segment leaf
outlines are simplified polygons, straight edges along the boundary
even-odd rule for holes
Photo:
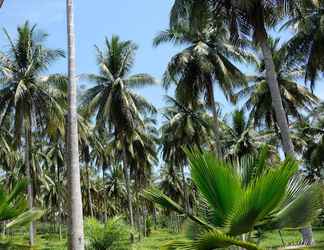
[[[165,244],[162,248],[164,250],[171,250],[175,249],[182,250],[213,250],[217,248],[227,248],[231,246],[238,246],[248,250],[261,250],[261,248],[257,247],[255,244],[238,240],[229,236],[224,234],[218,230],[209,231],[204,233],[196,240],[177,240],[171,241]]]
[[[193,151],[185,150],[189,160],[192,178],[200,193],[205,197],[209,204],[213,209],[213,213],[215,222],[218,226],[222,226],[227,218],[230,214],[235,206],[242,196],[242,190],[240,177],[237,174],[232,166],[222,161],[216,159],[214,155],[210,153],[201,153],[196,150],[191,150]]]
[[[239,235],[251,231],[258,221],[262,220],[277,208],[286,196],[286,191],[290,178],[297,172],[298,168],[296,161],[289,159],[276,169],[271,171],[270,171],[264,175],[260,176],[257,180],[248,186],[240,200],[240,201],[227,219],[228,231],[230,235]]]
[[[6,228],[10,228],[16,226],[22,226],[27,224],[31,222],[39,219],[43,216],[44,212],[45,211],[39,210],[30,210],[28,211],[23,213],[6,225]]]

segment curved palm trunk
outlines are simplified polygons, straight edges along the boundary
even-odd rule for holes
[[[126,145],[124,142],[123,153],[123,170],[125,181],[127,195],[129,215],[130,224],[133,229],[134,225],[134,221],[133,210],[132,198],[132,194],[130,188],[130,173],[128,167],[127,158]]]
[[[28,206],[31,211],[33,208],[33,195],[34,197],[33,188],[33,182],[31,172],[31,153],[32,139],[31,122],[31,118],[26,128],[25,133],[25,166],[26,176],[28,180],[27,192],[28,198]],[[30,222],[29,229],[29,246],[33,246],[35,242],[34,237],[35,237],[35,233],[34,222]]]
[[[69,250],[84,250],[83,218],[82,201],[80,183],[79,153],[78,144],[77,110],[76,91],[77,93],[76,82],[75,48],[74,26],[73,4],[73,0],[66,0],[67,8],[67,22],[68,44],[68,75],[69,79],[68,92],[68,120],[67,143],[68,180],[69,202]]]
[[[271,50],[267,42],[266,35],[267,34],[263,34],[260,40],[259,38],[259,43],[261,47],[264,59],[266,71],[266,77],[269,88],[271,93],[272,103],[273,108],[275,112],[276,118],[280,131],[281,139],[283,148],[285,155],[289,155],[294,156],[294,148],[291,139],[290,139],[288,123],[285,110],[284,110],[278,82],[277,75],[274,64]],[[302,243],[306,245],[310,245],[314,243],[313,233],[311,227],[301,229],[302,239]]]

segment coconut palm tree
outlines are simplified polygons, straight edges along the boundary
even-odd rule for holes
[[[324,70],[324,64],[323,60],[324,54],[323,50],[324,34],[322,27],[322,21],[324,17],[324,1],[321,0],[317,1],[312,1],[300,0],[295,2],[294,8],[289,19],[285,25],[287,27],[294,27],[296,33],[288,42],[289,50],[292,60],[293,60],[297,57],[305,68],[305,81],[310,83],[311,89],[314,89],[316,80]]]
[[[156,112],[155,108],[142,97],[134,92],[133,89],[155,83],[155,80],[149,74],[143,74],[129,75],[131,69],[134,63],[135,52],[138,47],[131,41],[121,41],[118,36],[113,36],[110,41],[106,38],[105,42],[106,48],[102,52],[97,46],[97,59],[100,71],[100,75],[89,75],[88,78],[95,83],[95,86],[87,90],[82,101],[82,106],[87,114],[95,115],[96,119],[96,127],[105,133],[106,129],[110,130],[122,148],[123,168],[127,190],[128,200],[129,217],[131,226],[134,226],[132,198],[132,193],[130,187],[130,160],[128,157],[127,148],[130,144],[128,139],[136,137],[136,129],[143,126],[142,115]]]
[[[284,162],[277,164],[276,168],[268,165],[267,153],[261,152],[258,157],[242,160],[236,166],[232,163],[219,160],[212,154],[195,150],[187,151],[190,162],[190,168],[192,179],[197,188],[203,202],[202,212],[197,215],[186,211],[183,207],[157,189],[145,190],[144,197],[164,207],[187,215],[195,224],[197,234],[191,239],[170,241],[166,245],[171,249],[208,249],[225,248],[234,245],[251,250],[256,250],[260,249],[256,244],[247,240],[241,240],[237,238],[254,230],[260,231],[278,229],[289,227],[294,228],[307,224],[317,216],[321,206],[319,187],[315,185],[310,185],[299,177],[294,176],[298,170],[298,165],[293,159],[288,159]]]
[[[240,159],[248,155],[253,155],[260,151],[261,148],[265,145],[269,145],[269,151],[271,147],[271,153],[276,154],[276,150],[274,146],[270,146],[272,141],[273,135],[272,131],[267,130],[263,131],[258,131],[254,129],[252,120],[247,120],[245,117],[245,112],[242,108],[241,110],[236,110],[232,113],[231,118],[231,122],[229,123],[225,120],[222,124],[223,134],[222,143],[224,146],[225,155],[225,159]]]
[[[194,145],[199,148],[203,148],[205,146],[205,142],[212,136],[212,126],[210,121],[211,119],[204,108],[203,104],[199,103],[188,106],[167,95],[167,102],[169,106],[165,108],[164,115],[166,120],[161,128],[160,149],[164,161],[170,166],[168,169],[176,169],[181,174],[184,203],[188,211],[189,207],[189,203],[187,187],[185,176],[185,168],[188,163],[187,158],[182,148],[190,145]]]
[[[222,24],[211,22],[211,13],[206,11],[200,13],[199,21],[195,25],[179,24],[172,26],[167,30],[160,33],[154,40],[154,45],[157,46],[168,41],[175,45],[179,45],[187,46],[180,52],[171,58],[164,75],[163,81],[166,88],[173,82],[176,86],[176,99],[182,102],[191,102],[198,99],[204,94],[206,103],[212,112],[214,121],[213,126],[217,153],[221,156],[221,146],[219,142],[219,132],[218,109],[214,95],[214,88],[216,84],[230,101],[234,101],[232,98],[233,90],[237,87],[245,83],[245,78],[243,74],[235,65],[232,61],[237,61],[241,62],[249,55],[242,49],[245,42],[241,41],[241,46],[234,47],[229,41],[230,35]]]
[[[14,132],[16,140],[16,145],[21,146],[22,134],[24,138],[25,148],[25,167],[27,179],[32,180],[31,165],[31,157],[32,137],[33,129],[41,128],[44,121],[49,120],[50,113],[59,113],[59,105],[49,92],[49,82],[45,79],[40,78],[40,74],[45,71],[52,62],[64,55],[63,50],[53,50],[45,48],[43,43],[47,35],[37,30],[36,26],[32,26],[27,22],[18,28],[18,36],[16,40],[12,39],[5,29],[5,33],[8,39],[10,49],[7,54],[3,53],[0,54],[0,70],[1,78],[0,99],[0,111],[4,117],[12,113],[14,114]],[[28,186],[29,207],[33,210],[33,190],[31,182]],[[32,222],[30,228],[30,244],[34,245],[34,227]]]
[[[67,20],[68,51],[68,77],[69,81],[68,88],[68,102],[67,125],[67,138],[66,142],[67,146],[67,159],[68,173],[69,207],[69,249],[74,250],[84,250],[84,244],[83,221],[81,190],[80,179],[79,154],[78,144],[77,99],[76,64],[75,32],[74,34],[74,9],[73,0],[66,0]]]
[[[245,38],[249,37],[252,32],[253,40],[261,49],[265,64],[265,74],[270,91],[272,100],[272,104],[280,130],[284,152],[293,156],[294,150],[289,134],[289,130],[286,116],[281,98],[279,85],[270,47],[268,43],[268,38],[267,27],[275,24],[283,15],[283,10],[290,9],[295,1],[250,0],[240,0],[236,1],[216,0],[204,0],[200,1],[196,0],[187,1],[183,0],[176,0],[171,11],[171,25],[176,26],[180,23],[187,22],[192,22],[199,19],[201,14],[204,10],[212,9],[214,15],[214,19],[223,21],[230,29],[232,40],[237,42],[240,37]]]
[[[318,98],[306,88],[300,85],[297,81],[303,73],[303,71],[296,61],[290,59],[287,46],[284,45],[279,48],[279,39],[268,39],[268,43],[271,49],[276,72],[283,105],[285,111],[288,124],[293,120],[303,120],[302,113],[311,111],[318,102]],[[272,102],[269,86],[265,73],[265,64],[263,58],[256,64],[258,75],[249,77],[250,84],[238,92],[237,98],[245,100],[244,107],[251,112],[250,114],[251,120],[253,119],[255,127],[265,127],[279,129],[279,124],[276,118],[275,111],[271,104]]]

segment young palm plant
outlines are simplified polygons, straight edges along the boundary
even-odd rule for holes
[[[308,184],[300,178],[296,177],[298,166],[296,161],[289,159],[271,168],[267,163],[267,154],[264,149],[257,158],[246,158],[235,165],[229,162],[218,160],[212,153],[186,150],[189,159],[192,179],[197,188],[203,202],[201,212],[197,215],[188,212],[178,204],[158,190],[154,189],[145,191],[144,197],[165,207],[186,215],[201,228],[199,234],[192,239],[173,241],[166,244],[166,249],[209,249],[224,248],[234,245],[251,250],[261,249],[255,243],[241,240],[240,237],[255,230],[263,230],[278,229],[288,227],[293,228],[308,225],[317,215],[321,205],[317,186]]]

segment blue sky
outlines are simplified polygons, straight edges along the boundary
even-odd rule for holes
[[[132,0],[99,0],[93,1],[75,0],[75,23],[77,42],[77,69],[79,73],[93,73],[97,72],[94,44],[102,47],[105,36],[109,37],[113,34],[118,34],[121,38],[126,40],[131,39],[139,45],[139,48],[133,73],[150,73],[159,80],[171,56],[175,54],[181,48],[176,48],[170,45],[164,45],[154,49],[152,45],[152,40],[159,31],[167,28],[168,24],[169,11],[173,2],[172,0],[142,0],[138,1]],[[0,26],[4,27],[8,30],[10,34],[15,35],[15,31],[17,26],[28,20],[32,23],[38,24],[38,27],[50,34],[48,41],[48,47],[66,49],[65,0],[5,0],[5,4],[0,11]],[[140,91],[150,101],[159,108],[163,107],[163,96],[167,93],[160,87],[151,87]],[[51,67],[51,72],[66,73],[66,60],[61,60]],[[216,97],[225,111],[233,109],[225,100],[222,94],[216,89]],[[316,92],[321,98],[324,98],[324,84],[319,82]],[[3,34],[4,33],[0,33],[0,49],[6,49],[7,42]]]

